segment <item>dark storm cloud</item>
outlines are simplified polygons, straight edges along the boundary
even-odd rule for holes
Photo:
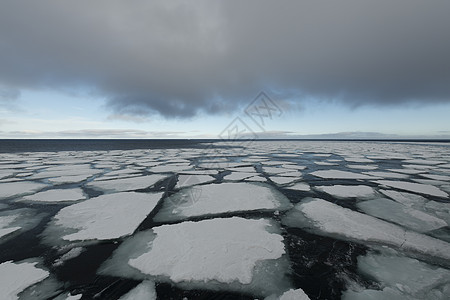
[[[367,104],[380,105],[398,104],[407,102],[428,103],[450,101],[450,34],[449,1],[396,0],[355,1],[199,1],[195,7],[189,1],[36,1],[4,0],[0,5],[0,84],[12,89],[33,88],[50,88],[62,90],[80,87],[107,98],[111,109],[120,114],[148,115],[156,112],[169,117],[189,117],[199,112],[212,113],[231,111],[240,105],[246,105],[262,89],[276,92],[281,97],[296,99],[316,97],[323,99],[337,99],[351,106]]]

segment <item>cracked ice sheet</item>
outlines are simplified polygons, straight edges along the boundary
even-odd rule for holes
[[[125,192],[121,193],[109,194],[93,198],[64,208],[59,211],[45,232],[50,241],[55,240],[53,235],[58,236],[67,241],[88,240],[105,240],[118,238],[132,234],[139,225],[155,207],[161,199],[163,193],[146,193]]]
[[[340,206],[321,199],[307,199],[296,205],[282,220],[283,224],[293,227],[302,228],[313,233],[339,239],[348,240],[368,245],[385,245],[400,249],[412,255],[417,255],[426,259],[439,260],[442,264],[450,265],[450,244],[441,240],[418,233],[406,230],[396,225],[381,220]]]
[[[401,181],[381,180],[377,180],[379,181],[373,181],[378,184],[391,187],[399,189],[416,193],[434,196],[446,198],[448,198],[448,194],[445,192],[434,186],[430,185]]]
[[[39,192],[35,194],[23,197],[21,200],[39,202],[59,202],[74,201],[85,200],[87,196],[84,196],[83,191],[79,188],[75,188],[71,189],[60,189],[48,190],[43,192]]]
[[[260,210],[287,210],[293,206],[286,197],[278,191],[268,185],[260,183],[222,183],[220,184],[214,184],[202,185],[184,189],[165,199],[163,206],[154,218],[154,220],[159,222],[171,220],[179,220],[187,217],[202,216],[233,212],[251,211]]]
[[[318,177],[326,179],[376,179],[376,177],[369,176],[364,174],[345,171],[335,170],[319,170],[321,171],[316,171],[309,174],[316,176],[317,177]]]
[[[12,261],[8,261],[0,264],[0,294],[3,300],[15,299],[19,299],[18,294],[27,288],[43,280],[49,276],[49,272],[45,270],[36,267],[37,262],[31,262],[13,263]]]
[[[388,199],[377,199],[357,203],[357,207],[361,209],[364,212],[375,217],[389,221],[419,232],[426,232],[447,226],[447,223],[443,220],[422,211],[409,207]]]
[[[450,299],[450,271],[445,269],[430,265],[415,259],[405,257],[392,254],[370,254],[358,257],[358,268],[359,272],[379,282],[381,290],[363,289],[359,289],[356,291],[348,290],[343,293],[343,299],[347,300],[384,299]]]
[[[125,241],[114,253],[112,258],[105,263],[99,270],[100,274],[110,275],[138,279],[149,279],[175,283],[183,288],[192,289],[229,290],[227,291],[249,292],[262,296],[267,296],[275,293],[280,294],[290,288],[288,279],[284,276],[288,265],[283,242],[279,227],[272,221],[264,219],[247,219],[238,217],[209,219],[197,222],[184,222],[172,225],[164,225],[139,233]]]
[[[363,185],[357,185],[353,186],[349,185],[335,185],[331,186],[316,186],[315,189],[322,191],[334,197],[341,198],[369,198],[375,196],[375,191],[372,187]]]
[[[20,182],[15,182],[1,183],[0,186],[0,199],[13,197],[30,194],[42,189],[48,185],[29,181],[18,181]]]
[[[149,175],[136,177],[118,179],[104,180],[95,180],[85,185],[86,186],[97,190],[113,192],[133,191],[134,190],[144,189],[152,186],[159,181],[163,179],[167,178],[167,176],[156,174]]]
[[[233,172],[223,177],[224,180],[231,181],[240,181],[244,179],[252,177],[258,174],[259,173],[251,172],[253,173],[241,172]]]

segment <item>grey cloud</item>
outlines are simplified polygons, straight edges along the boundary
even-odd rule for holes
[[[44,138],[182,138],[185,132],[165,131],[149,131],[134,129],[85,129],[83,130],[74,130],[52,131],[35,131],[31,130],[23,131],[0,131],[0,135],[4,138],[31,138],[35,137]]]
[[[407,102],[425,104],[450,101],[450,34],[449,1],[391,0],[367,1],[348,0],[338,1],[199,1],[195,6],[186,1],[137,1],[132,4],[121,1],[83,1],[69,2],[44,0],[31,2],[16,0],[1,2],[0,10],[0,84],[16,89],[31,88],[90,89],[109,100],[109,108],[116,114],[148,115],[156,112],[168,117],[191,117],[199,112],[212,113],[229,112],[250,102],[260,90],[273,91],[282,98],[301,100],[305,98],[337,99],[351,106],[368,105],[395,105]]]

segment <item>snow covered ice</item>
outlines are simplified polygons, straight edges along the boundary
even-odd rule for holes
[[[448,299],[450,291],[450,147],[446,143],[303,141],[255,141],[244,143],[227,141],[193,142],[193,146],[151,147],[165,142],[151,140],[148,149],[22,152],[0,153],[0,298],[23,299],[264,299]]]

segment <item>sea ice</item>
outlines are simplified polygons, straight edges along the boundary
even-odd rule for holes
[[[319,190],[338,198],[367,198],[372,197],[376,194],[372,187],[363,185],[334,185],[332,186],[316,186],[315,189]]]
[[[116,192],[131,191],[135,190],[144,189],[152,186],[159,181],[166,178],[167,176],[156,174],[149,175],[129,178],[117,179],[105,180],[99,181],[101,180],[95,180],[85,185],[88,187],[98,190],[112,192]]]
[[[130,291],[118,299],[121,300],[156,300],[157,296],[155,288],[155,284],[153,281],[149,280],[145,280],[139,284],[134,288]]]
[[[19,299],[18,294],[27,288],[43,280],[49,276],[49,272],[45,270],[36,267],[37,262],[27,262],[29,261],[19,262],[15,263],[11,261],[8,261],[0,264],[0,294],[3,300],[15,299]]]
[[[214,177],[207,175],[178,175],[178,179],[176,187],[177,189],[204,183],[212,182],[216,179]]]
[[[375,177],[359,173],[350,172],[346,171],[334,170],[320,170],[310,173],[315,176],[326,179],[374,179]]]
[[[62,239],[69,241],[84,240],[105,240],[118,238],[132,234],[138,226],[156,206],[164,193],[147,193],[125,192],[99,196],[61,209],[54,218],[54,224],[50,225],[59,228],[63,229],[62,235]],[[48,234],[55,233],[50,230]],[[72,233],[66,234],[70,229]]]
[[[43,192],[39,192],[28,196],[24,196],[22,200],[28,201],[41,202],[57,202],[74,201],[85,200],[87,196],[84,196],[83,191],[79,188],[74,188],[72,189],[60,189],[48,190]]]
[[[311,190],[310,185],[308,183],[300,182],[302,183],[297,183],[293,185],[284,187],[286,189],[294,190],[299,191],[304,191],[306,192]]]
[[[47,186],[47,185],[39,183],[28,181],[21,181],[19,182],[1,183],[0,194],[0,199],[4,198],[15,197],[30,194],[40,190]]]
[[[201,185],[183,189],[164,200],[163,206],[154,218],[158,222],[170,220],[177,220],[195,216],[211,215],[230,212],[262,210],[284,210],[288,209],[292,206],[287,198],[275,189],[267,185],[260,183],[223,183],[221,184],[215,184]]]
[[[378,184],[395,188],[403,190],[422,194],[440,197],[447,198],[448,198],[448,194],[444,192],[435,186],[409,182],[402,181],[380,180],[378,181],[374,181]]]
[[[36,214],[35,210],[26,208],[17,209],[4,211],[0,211],[0,243],[7,239],[11,238],[12,235],[19,234],[23,232],[31,229],[35,227],[41,221],[45,214]]]
[[[276,295],[272,295],[268,297],[267,297],[263,300],[310,300],[310,298],[306,295],[302,289],[290,289],[282,294],[281,296],[277,297]]]
[[[299,180],[299,178],[293,177],[276,176],[273,176],[269,177],[271,181],[278,185],[284,185],[292,183]]]
[[[358,256],[358,268],[360,272],[373,279],[379,282],[381,290],[370,290],[355,291],[349,290],[343,293],[343,299],[359,299],[363,300],[368,299],[443,299],[450,299],[450,270],[445,269],[430,265],[412,258],[393,255],[377,254],[367,254],[367,256]]]
[[[150,168],[150,171],[156,173],[163,173],[176,172],[185,170],[192,169],[192,166],[188,164],[166,164],[164,165],[160,165]]]
[[[307,199],[296,205],[282,220],[283,224],[288,226],[302,228],[317,234],[345,240],[348,240],[369,245],[378,244],[385,245],[400,249],[405,252],[420,256],[426,259],[432,259],[448,265],[450,261],[450,244],[446,242],[418,233],[406,230],[394,224],[351,210],[321,199]]]
[[[409,175],[392,172],[374,171],[369,171],[367,172],[363,172],[363,174],[365,174],[376,177],[385,178],[392,178],[401,179],[405,179],[409,178]]]
[[[112,257],[100,269],[98,273],[102,274],[140,279],[151,279],[157,281],[168,281],[189,289],[199,289],[224,290],[242,292],[250,292],[260,296],[267,296],[273,294],[280,294],[290,288],[289,280],[285,276],[287,264],[283,240],[278,227],[273,221],[262,219],[248,219],[236,217],[211,219],[195,222],[184,222],[176,224],[159,226],[147,231],[141,232],[125,241],[115,252]]]
[[[357,203],[357,205],[363,212],[381,219],[395,223],[419,232],[426,232],[447,226],[447,223],[443,220],[422,211],[412,208],[391,200],[385,199],[377,199]]]
[[[229,181],[240,181],[247,178],[252,177],[256,175],[256,173],[238,172],[232,172],[232,173],[225,176],[224,177],[223,179]]]

